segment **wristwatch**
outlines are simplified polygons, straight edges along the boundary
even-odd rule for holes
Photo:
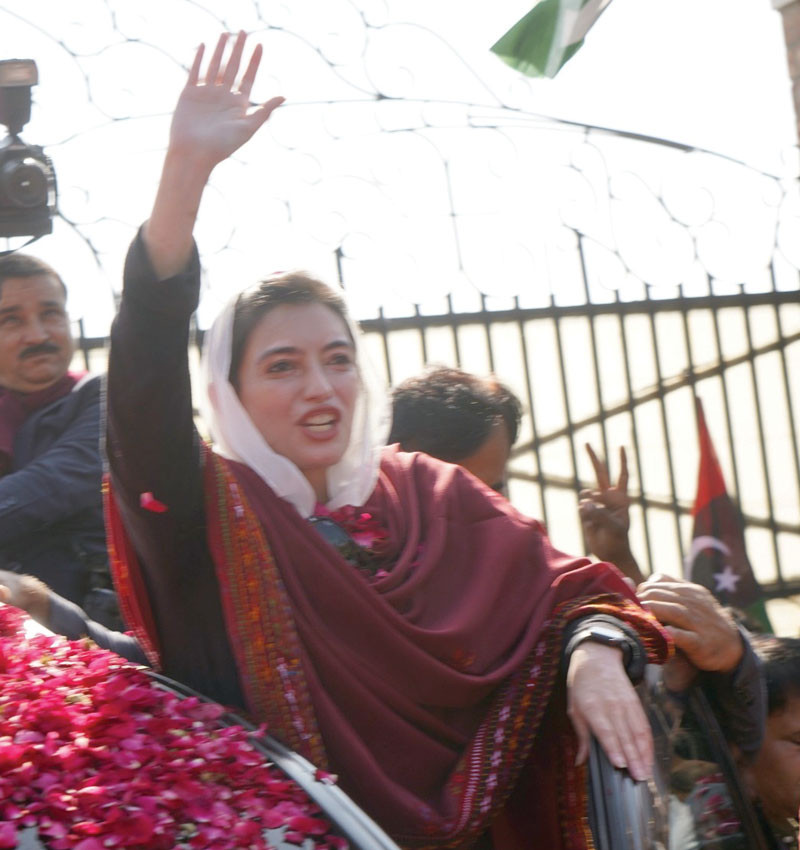
[[[620,629],[600,623],[593,623],[582,628],[578,628],[571,638],[567,646],[567,653],[571,654],[582,642],[590,641],[618,648],[622,650],[626,665],[631,653],[630,646],[630,641],[627,635]]]
[[[644,653],[638,640],[623,629],[610,624],[590,621],[583,626],[579,625],[566,644],[564,655],[567,660],[577,647],[585,641],[589,641],[619,648],[623,655],[623,664],[630,679],[635,683],[642,678],[646,661]]]

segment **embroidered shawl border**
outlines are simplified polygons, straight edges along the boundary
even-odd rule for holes
[[[262,528],[253,510],[224,460],[205,447],[204,454],[209,544],[219,580],[226,623],[249,711],[255,718],[267,724],[267,729],[322,770],[328,769],[327,757],[316,720],[303,666],[302,651],[286,591]]]
[[[102,490],[108,552],[110,566],[124,621],[128,624],[153,668],[157,670],[161,669],[159,644],[153,616],[138,564],[138,559],[125,529],[112,489],[109,475],[104,475]]]

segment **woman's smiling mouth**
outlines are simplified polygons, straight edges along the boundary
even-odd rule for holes
[[[331,436],[336,431],[340,417],[339,413],[335,411],[327,411],[310,414],[304,417],[299,424],[310,436],[321,437]]]

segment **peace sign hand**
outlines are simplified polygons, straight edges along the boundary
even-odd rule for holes
[[[630,550],[628,538],[631,499],[628,494],[628,469],[625,448],[620,446],[620,470],[616,485],[612,485],[607,464],[598,458],[590,445],[585,445],[596,475],[597,489],[582,490],[579,495],[579,513],[588,548],[599,558],[616,564],[624,573],[638,583],[643,578]]]

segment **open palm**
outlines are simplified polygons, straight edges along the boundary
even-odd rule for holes
[[[210,168],[230,155],[250,139],[284,98],[276,97],[259,106],[251,107],[250,95],[262,56],[262,48],[258,44],[254,49],[245,71],[237,85],[237,79],[246,37],[241,31],[236,38],[227,61],[222,61],[229,36],[224,33],[219,39],[205,73],[201,76],[204,47],[198,49],[186,84],[179,98],[173,117],[170,134],[170,148],[192,158]]]

